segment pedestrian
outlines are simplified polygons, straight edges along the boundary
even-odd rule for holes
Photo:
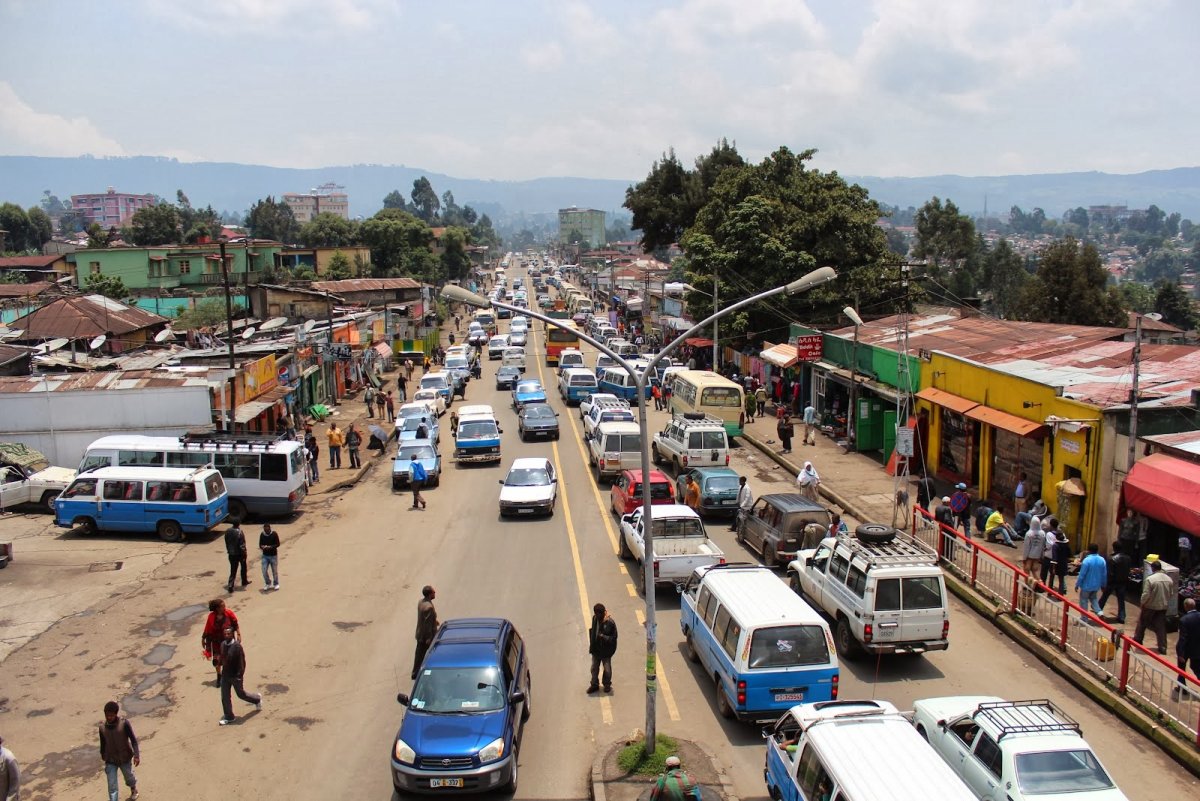
[[[689,473],[687,479],[685,490],[685,504],[694,510],[699,514],[700,510],[700,499],[701,493],[700,488],[694,473]]]
[[[1172,700],[1178,700],[1186,685],[1185,672],[1190,661],[1193,675],[1199,672],[1197,667],[1200,662],[1200,613],[1197,609],[1197,601],[1193,598],[1188,598],[1183,601],[1183,614],[1179,621],[1178,628],[1179,633],[1176,648],[1177,666],[1180,671],[1177,681],[1177,685],[1172,691]]]
[[[1153,628],[1156,638],[1157,653],[1166,655],[1166,614],[1171,595],[1174,590],[1171,578],[1162,571],[1162,562],[1156,558],[1150,565],[1151,574],[1143,580],[1140,607],[1140,612],[1133,639],[1141,645],[1147,628]]]
[[[419,461],[417,453],[414,452],[411,457],[410,464],[410,483],[413,495],[413,502],[411,509],[426,508],[426,502],[422,495],[421,491],[428,477],[427,472],[423,464]]]
[[[243,589],[250,584],[247,575],[247,550],[245,536],[239,525],[235,523],[225,532],[224,539],[227,555],[230,565],[230,573],[226,587],[228,592],[233,592],[235,577],[240,568]]]
[[[1059,532],[1055,525],[1056,539],[1053,552],[1054,574],[1057,579],[1059,595],[1066,595],[1066,581],[1072,556],[1072,549],[1064,532]]]
[[[949,504],[956,522],[951,524],[952,528],[962,527],[966,538],[971,538],[971,516],[970,512],[971,498],[965,483],[959,482],[955,487],[955,492],[951,494]]]
[[[430,435],[430,431],[427,418],[423,416],[418,424],[415,434],[415,439],[428,439]]]
[[[393,422],[395,418],[395,401],[392,391],[388,391],[384,398],[384,402],[386,410],[386,418],[388,422]]]
[[[753,393],[747,392],[744,396],[744,409],[747,423],[753,422],[755,417],[755,413],[758,408],[758,405]]]
[[[803,410],[804,434],[803,445],[815,445],[816,441],[815,437],[816,433],[816,409],[810,401]],[[797,390],[799,385],[797,384]]]
[[[417,614],[417,623],[415,636],[416,646],[411,678],[416,680],[420,666],[439,628],[439,624],[436,611],[433,602],[436,597],[436,590],[430,585],[425,585],[422,590],[422,600],[418,603]]]
[[[1107,579],[1105,588],[1099,599],[1099,606],[1103,610],[1110,595],[1115,596],[1118,604],[1116,622],[1124,623],[1126,619],[1125,603],[1129,577],[1132,567],[1132,559],[1123,549],[1123,544],[1118,541],[1113,546],[1114,552],[1107,562]]]
[[[294,440],[296,436],[296,429],[293,416],[289,412],[285,411],[280,421],[280,425],[283,429],[285,438],[289,440]]]
[[[662,392],[660,386],[657,384],[653,384],[651,391],[656,411],[662,411]]]
[[[456,331],[460,331],[461,319],[460,315],[456,313],[453,317]]]
[[[19,801],[20,791],[20,774],[18,764],[12,751],[3,745],[3,738],[0,736],[0,801]]]
[[[766,388],[760,383],[755,390],[754,394],[757,407],[757,413],[760,418],[765,416],[765,411],[766,403],[768,398]]]
[[[819,486],[821,482],[819,475],[810,461],[806,461],[803,466],[796,479],[797,486],[801,495],[814,502],[819,502]]]
[[[410,357],[404,360],[404,371],[405,377],[409,380],[413,379],[412,378],[415,367],[413,360]]]
[[[665,411],[671,411],[671,401],[673,393],[673,387],[672,383],[668,382],[664,384],[662,392],[663,396],[663,407]]]
[[[210,660],[216,671],[216,683],[219,684],[221,672],[221,660],[222,656],[221,645],[223,641],[225,628],[231,627],[238,638],[242,636],[238,619],[232,610],[228,609],[223,599],[216,598],[210,601],[208,607],[210,611],[202,633],[202,648],[205,658]]]
[[[398,375],[396,380],[399,397],[401,403],[407,402],[407,392],[408,380],[402,375]]]
[[[604,693],[612,693],[612,671],[611,660],[617,649],[618,632],[615,622],[602,603],[596,603],[593,609],[594,613],[589,631],[589,653],[591,657],[590,683],[587,689],[587,694],[594,694],[601,689],[602,680]],[[600,671],[603,667],[602,677]]]
[[[777,422],[777,433],[783,445],[782,452],[783,454],[791,453],[791,441],[794,434],[794,426],[788,414],[784,412]]]
[[[224,633],[225,638],[222,644],[222,660],[220,684],[223,715],[218,725],[226,725],[236,720],[232,707],[232,693],[236,693],[239,699],[255,705],[256,710],[261,710],[262,695],[255,693],[247,693],[244,688],[244,677],[246,666],[245,652],[241,641],[236,637],[233,629],[227,626]]]
[[[280,539],[278,533],[273,530],[270,524],[264,524],[259,539],[259,546],[261,554],[261,568],[264,584],[264,590],[279,590],[278,556],[278,549],[280,545]]]
[[[1030,485],[1026,473],[1022,470],[1018,476],[1018,481],[1014,490],[1014,512],[1017,514],[1027,511],[1030,491]]]
[[[140,765],[140,750],[136,736],[127,718],[119,716],[119,704],[113,700],[103,705],[104,721],[98,725],[100,756],[103,762],[107,781],[108,797],[110,801],[117,801],[119,796],[118,779],[118,770],[123,777],[126,785],[130,790],[130,801],[135,801],[139,796],[136,777],[133,768]]]
[[[827,531],[827,536],[833,537],[845,536],[849,534],[849,530],[848,526],[839,513],[833,513],[831,516],[831,523]]]
[[[985,541],[990,542],[1002,541],[1006,546],[1015,548],[1014,533],[1011,527],[1006,520],[1001,509],[997,508],[990,513],[985,522],[983,532]]]
[[[753,494],[745,476],[739,476],[739,488],[737,496],[737,508],[733,519],[730,526],[730,531],[737,531],[740,520],[744,519],[749,513],[754,501]]]
[[[1093,542],[1088,545],[1088,555],[1082,560],[1076,580],[1075,587],[1079,594],[1079,604],[1085,611],[1090,612],[1099,617],[1102,613],[1097,601],[1107,579],[1107,567],[1104,559],[1099,553],[1098,545]]]
[[[1022,568],[1027,574],[1026,584],[1032,586],[1036,583],[1046,543],[1046,534],[1043,530],[1041,518],[1032,517],[1022,544]],[[1103,608],[1103,602],[1099,605]]]
[[[349,456],[349,464],[351,469],[357,469],[361,467],[361,463],[359,451],[362,444],[362,439],[361,434],[356,428],[354,424],[351,424],[346,432],[345,441]]]
[[[431,367],[432,363],[430,355],[424,356],[422,365],[423,369],[423,374],[427,374]]]
[[[376,391],[373,387],[368,386],[364,394],[364,401],[368,418],[374,417]]]
[[[665,772],[659,775],[649,797],[653,801],[702,801],[702,790],[682,768],[679,756],[671,755],[664,761]]]
[[[320,482],[319,465],[320,448],[317,441],[310,427],[306,431],[305,447],[309,455],[308,462],[311,474],[313,484]]]
[[[1043,526],[1046,536],[1046,542],[1043,552],[1042,561],[1040,571],[1040,579],[1042,583],[1050,587],[1053,587],[1052,577],[1054,573],[1054,563],[1053,556],[1054,548],[1058,540],[1058,534],[1055,529],[1049,526],[1049,521],[1044,521]]]
[[[943,496],[940,503],[935,508],[933,514],[933,519],[937,522],[950,529],[955,530],[955,526],[956,516],[953,510],[951,497],[947,496]]]
[[[329,451],[329,465],[330,469],[341,469],[341,450],[345,443],[345,438],[344,434],[337,426],[336,422],[331,422],[327,434],[327,443]]]
[[[376,416],[381,420],[385,420],[386,396],[382,388],[375,394],[374,400],[376,411]]]
[[[928,511],[932,501],[936,496],[936,488],[933,480],[927,473],[923,471],[915,482],[917,486],[916,493],[916,498],[917,506]]]

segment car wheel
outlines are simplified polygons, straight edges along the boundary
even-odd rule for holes
[[[794,592],[803,599],[804,595],[801,582],[797,573],[792,573],[789,578],[789,585]]]
[[[94,520],[89,517],[78,517],[72,521],[72,526],[82,535],[91,535],[96,533],[97,527]]]
[[[52,491],[46,491],[40,499],[40,505],[52,514],[56,513],[55,501],[59,494],[58,492]]]
[[[861,653],[861,649],[851,630],[848,620],[843,616],[837,620],[835,635],[835,642],[839,655],[848,660],[856,659]]]
[[[243,502],[239,500],[229,500],[229,518],[232,523],[240,523],[245,521],[247,516],[247,510]]]
[[[621,532],[619,538],[619,554],[620,558],[628,560],[628,559],[632,559],[633,555],[631,549],[629,548],[623,532]]]
[[[723,688],[719,676],[716,676],[714,682],[716,695],[716,699],[718,710],[722,717],[729,719],[734,718],[734,711]]]
[[[521,718],[523,722],[528,720],[531,716],[531,709],[532,683],[531,677],[528,677],[523,706]]]
[[[654,465],[658,466],[662,464],[662,460],[661,455],[657,447],[652,445],[651,452],[652,461]]]
[[[927,742],[929,742],[928,734],[923,724],[918,724],[916,727],[917,733]]]
[[[158,525],[158,535],[164,541],[172,543],[179,542],[183,536],[182,528],[178,522],[170,520],[163,520]]]
[[[892,541],[895,537],[897,533],[897,529],[887,525],[875,523],[865,523],[857,526],[855,530],[856,537],[862,541],[868,543],[886,543]]]
[[[743,524],[739,524],[735,530],[735,540],[738,544],[745,545],[746,541],[744,530],[744,522]]]
[[[513,754],[511,774],[508,783],[503,787],[503,792],[515,796],[518,789],[518,773],[519,751]]]
[[[686,636],[684,647],[684,654],[686,659],[690,662],[695,663],[699,663],[699,657],[694,644],[692,634],[689,632]]]
[[[677,476],[682,472],[681,464],[676,456],[672,461],[674,471]]]

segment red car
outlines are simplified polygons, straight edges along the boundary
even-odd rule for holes
[[[631,512],[642,504],[642,470],[624,470],[612,485],[610,493],[612,511],[618,518]],[[671,504],[675,502],[675,492],[672,482],[662,471],[652,470],[650,474],[652,504]]]

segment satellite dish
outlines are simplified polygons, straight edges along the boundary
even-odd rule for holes
[[[305,333],[311,332],[315,328],[318,323],[314,320],[308,320],[303,324],[302,328]]]
[[[69,340],[65,338],[56,338],[45,344],[46,351],[47,353],[55,351],[69,344]]]
[[[287,324],[287,317],[275,317],[262,324],[259,328],[259,332],[264,332],[273,331]]]
[[[106,334],[100,334],[92,339],[89,343],[88,348],[90,351],[94,351],[98,349],[106,342],[107,338]]]
[[[174,332],[168,327],[157,333],[154,337],[154,341],[157,343],[161,343],[174,337]]]
[[[241,337],[245,340],[249,340],[254,336],[256,332],[256,328],[253,326],[249,326],[242,332]]]
[[[1144,317],[1156,321],[1161,321],[1164,316],[1160,313],[1155,312],[1145,313]]]

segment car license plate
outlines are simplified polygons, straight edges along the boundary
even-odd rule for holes
[[[442,788],[463,788],[463,778],[446,778],[444,779],[430,779],[430,785],[431,789]]]
[[[778,693],[774,695],[774,700],[777,702],[802,702],[804,698],[804,693]]]
[[[891,639],[895,637],[896,633],[896,628],[886,628],[880,627],[875,634],[881,639]]]
[[[724,499],[719,502],[723,505],[732,505],[736,503],[736,499]]]
[[[517,510],[519,514],[530,514],[535,510],[531,508],[521,508]]]

